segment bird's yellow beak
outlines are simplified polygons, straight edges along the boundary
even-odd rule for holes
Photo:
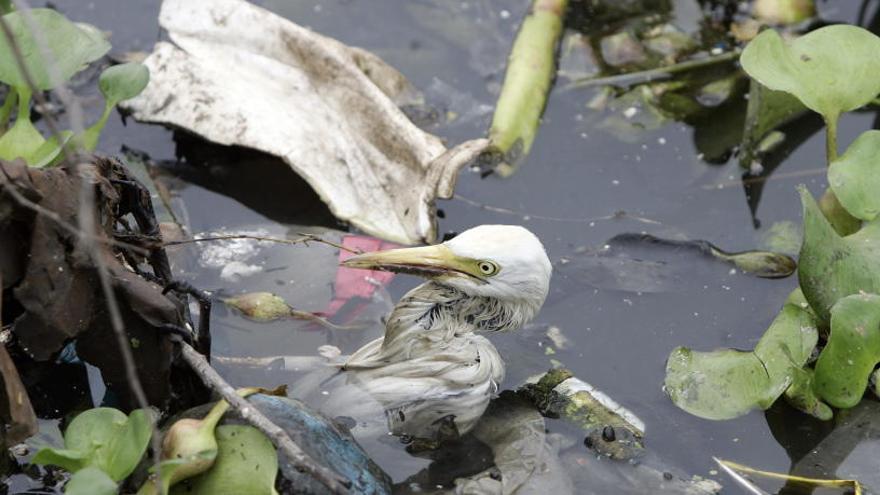
[[[439,278],[464,277],[484,281],[476,261],[468,258],[457,256],[447,247],[442,244],[412,248],[404,248],[360,254],[344,260],[341,265],[351,268],[379,270],[417,275],[428,278]]]

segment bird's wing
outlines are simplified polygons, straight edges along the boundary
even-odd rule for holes
[[[433,352],[410,359],[392,362],[382,362],[369,354],[347,367],[343,376],[346,387],[330,391],[330,397],[322,409],[332,415],[365,408],[362,393],[383,406],[392,433],[431,438],[437,421],[447,416],[453,416],[461,434],[470,429],[482,413],[504,376],[503,362],[492,344],[485,338],[471,333],[451,339],[434,348]]]

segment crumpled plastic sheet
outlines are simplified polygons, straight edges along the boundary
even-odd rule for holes
[[[448,151],[439,138],[417,128],[398,108],[395,101],[411,100],[412,89],[404,77],[373,54],[318,34],[243,0],[164,0],[158,22],[168,33],[172,43],[159,42],[145,62],[151,73],[151,81],[142,94],[124,104],[137,120],[160,123],[185,129],[216,143],[249,147],[280,157],[311,185],[336,216],[377,237],[405,245],[436,240],[435,198],[451,198],[459,169],[474,159],[487,145],[486,139],[469,140]]]

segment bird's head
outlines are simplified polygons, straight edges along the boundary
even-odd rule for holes
[[[490,297],[506,302],[525,304],[533,315],[539,309],[547,295],[552,268],[542,244],[534,234],[521,226],[505,225],[482,225],[470,229],[441,244],[422,247],[396,249],[357,255],[344,261],[343,265],[351,268],[374,269],[419,275],[455,288],[468,295]]]

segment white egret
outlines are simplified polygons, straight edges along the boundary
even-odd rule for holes
[[[451,418],[460,434],[469,431],[481,416],[505,374],[504,364],[494,346],[479,333],[515,330],[533,318],[542,306],[548,292],[552,268],[543,246],[536,236],[523,227],[506,225],[483,225],[471,229],[442,244],[361,254],[342,262],[348,267],[399,272],[423,276],[430,280],[405,294],[388,318],[384,336],[367,344],[350,356],[343,366],[348,390],[358,389],[383,406],[390,431],[396,434],[426,439],[433,439],[442,420]],[[346,393],[335,393],[323,410],[356,416],[359,403]]]

